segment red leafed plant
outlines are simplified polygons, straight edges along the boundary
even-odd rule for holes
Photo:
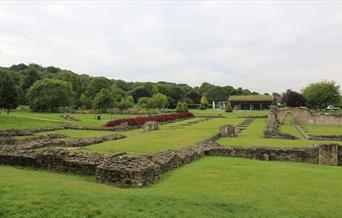
[[[157,115],[149,116],[138,117],[125,119],[120,119],[108,121],[106,124],[103,125],[106,127],[112,127],[126,123],[130,126],[140,126],[144,124],[144,123],[148,121],[165,122],[170,121],[187,118],[195,116],[192,113],[188,112],[180,112],[178,113],[174,113]]]

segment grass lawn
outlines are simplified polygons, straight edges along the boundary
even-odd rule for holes
[[[97,114],[73,114],[71,115],[78,119],[81,121],[69,121],[59,116],[62,114],[56,113],[33,113],[13,112],[15,113],[10,113],[10,116],[21,118],[29,118],[39,120],[58,122],[62,123],[67,123],[75,125],[84,126],[100,126],[112,119],[117,119],[124,118],[135,117],[138,115],[118,114],[101,114],[101,119],[99,122],[96,118]]]
[[[13,129],[20,129],[36,127],[52,126],[59,125],[64,124],[60,122],[35,119],[23,117],[17,117],[10,115],[11,116],[3,115],[4,114],[0,115],[0,130]]]
[[[309,134],[314,135],[342,135],[342,126],[338,125],[302,125],[302,126]]]
[[[251,123],[249,127],[242,132],[238,137],[231,138],[227,137],[218,139],[218,143],[229,146],[250,146],[273,147],[301,147],[310,146],[318,144],[329,143],[340,143],[342,142],[324,141],[320,141],[308,140],[304,138],[297,130],[294,125],[280,125],[280,131],[282,132],[291,134],[296,136],[300,139],[295,140],[275,139],[267,139],[263,137],[263,132],[266,128],[267,120],[265,119],[255,119],[253,123]]]
[[[174,149],[189,146],[208,138],[219,131],[219,127],[225,124],[229,124],[236,125],[244,119],[242,118],[217,118],[195,124],[188,126],[182,125],[202,118],[195,118],[178,122],[170,123],[165,125],[161,125],[161,130],[148,132],[143,133],[141,129],[134,130],[130,131],[120,132],[119,133],[127,136],[127,138],[113,141],[110,141],[81,148],[81,150],[104,152],[104,153],[123,152],[127,152],[131,154],[137,154],[160,151],[170,149]]]
[[[269,162],[235,158],[213,157],[207,157],[172,171],[163,176],[160,182],[144,188],[132,189],[124,189],[92,182],[94,179],[42,171],[37,171],[4,166],[0,166],[0,217],[120,217],[341,217],[342,211],[341,203],[342,199],[342,168],[301,163],[281,162]]]

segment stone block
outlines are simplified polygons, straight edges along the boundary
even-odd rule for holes
[[[160,126],[159,126],[158,122],[154,121],[148,121],[144,123],[143,128],[144,131],[150,131],[159,130]]]
[[[220,128],[220,135],[224,137],[235,137],[236,135],[235,127],[231,125],[225,125],[221,127]]]

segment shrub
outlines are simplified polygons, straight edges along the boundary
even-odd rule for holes
[[[184,112],[183,103],[179,102],[178,101],[175,111],[178,112]]]
[[[18,112],[31,112],[31,110],[29,106],[27,105],[19,105],[16,109],[15,111]]]
[[[108,127],[112,127],[120,125],[124,123],[126,123],[130,126],[142,126],[145,122],[149,121],[164,122],[171,121],[179,119],[190,118],[188,117],[193,117],[193,114],[189,112],[182,112],[178,113],[174,113],[158,115],[141,117],[132,118],[124,119],[120,119],[109,121],[103,126]]]
[[[209,105],[208,100],[206,97],[207,96],[202,96],[201,99],[200,105],[199,109],[202,110],[203,110],[207,109]]]
[[[183,102],[183,110],[184,112],[188,112],[189,111],[188,106],[186,102]]]
[[[233,112],[233,109],[230,103],[228,102],[227,106],[225,110],[225,112]]]

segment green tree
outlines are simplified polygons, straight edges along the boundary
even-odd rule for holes
[[[126,99],[122,99],[118,104],[118,108],[122,109],[120,110],[125,110],[134,106],[134,101],[132,96],[128,96]]]
[[[152,98],[148,97],[143,97],[139,99],[138,102],[138,106],[141,108],[149,109],[153,108],[153,103]]]
[[[16,86],[15,85],[15,81],[7,74],[9,73],[5,73],[3,78],[1,79],[0,84],[0,108],[6,109],[7,110],[7,114],[9,114],[10,109],[13,109],[17,107],[18,105],[18,90]]]
[[[100,90],[105,89],[110,87],[110,81],[107,79],[103,77],[95,77],[97,78],[92,78],[90,83],[87,88],[85,93],[89,98],[93,99]]]
[[[25,71],[26,76],[25,76],[22,87],[25,93],[36,81],[41,79],[36,69],[29,68],[28,67]]]
[[[99,93],[97,93],[94,99],[93,104],[93,108],[96,109],[101,109],[102,112],[105,112],[107,108],[108,109],[112,108],[114,103],[114,99],[110,89],[101,89]]]
[[[63,81],[59,80],[47,79],[43,79],[45,80],[40,80],[34,83],[32,87],[30,88],[28,93],[29,103],[33,111],[40,111],[53,112],[57,111],[59,107],[71,106],[73,95],[72,89],[70,83]]]
[[[153,107],[156,108],[164,108],[168,106],[168,100],[167,96],[160,93],[153,95],[152,98]]]
[[[80,97],[80,105],[82,109],[90,109],[92,106],[92,102],[90,98],[88,97],[83,93],[82,93]]]
[[[310,84],[306,87],[303,90],[303,95],[305,99],[306,103],[307,106],[311,108],[320,108],[325,107],[331,105],[339,104],[341,100],[340,87],[333,81],[321,81],[323,82],[314,83]]]
[[[199,109],[203,110],[207,109],[209,105],[208,100],[206,96],[202,96],[201,99],[200,104],[200,108]]]

